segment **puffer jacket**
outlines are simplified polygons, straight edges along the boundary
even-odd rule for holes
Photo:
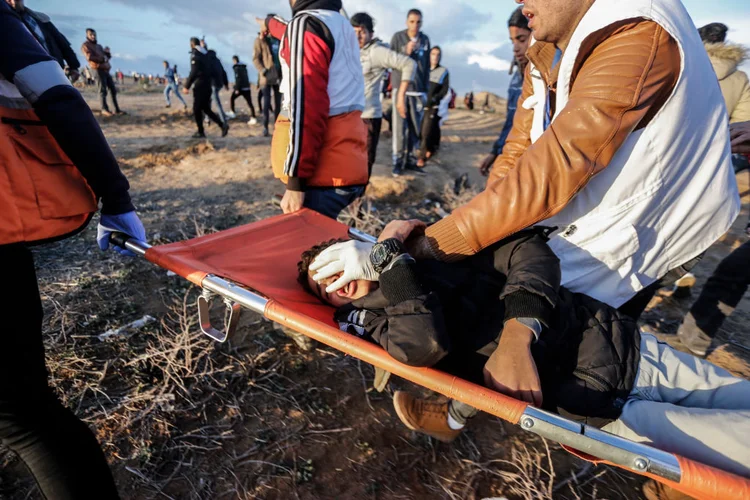
[[[719,81],[730,118],[730,123],[750,121],[750,84],[747,73],[737,69],[748,57],[748,52],[746,48],[736,44],[719,43],[721,44],[704,44]]]
[[[397,360],[414,366],[461,367],[456,374],[481,384],[484,361],[474,354],[490,355],[497,347],[505,322],[514,318],[536,318],[546,327],[532,349],[542,384],[545,409],[600,427],[618,417],[635,381],[640,353],[640,336],[635,321],[618,313],[615,309],[591,298],[559,287],[560,277],[559,260],[546,243],[543,228],[521,232],[464,261],[452,264],[428,260],[398,265],[380,275],[380,288],[367,296],[337,310],[335,317],[341,329],[379,344]]]

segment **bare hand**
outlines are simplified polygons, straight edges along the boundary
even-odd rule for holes
[[[182,89],[182,93],[188,95],[190,91],[189,90],[188,88],[184,87]]]
[[[484,379],[487,386],[503,394],[539,407],[543,401],[540,381],[537,368],[530,351],[530,345],[534,335],[528,328],[513,320],[509,320],[506,324],[497,349],[490,357],[484,368]]]
[[[737,154],[750,154],[750,121],[745,122],[730,124],[730,133],[732,153]]]
[[[281,208],[284,214],[294,213],[302,209],[304,204],[305,197],[305,193],[303,192],[286,190],[281,202]]]
[[[394,238],[403,243],[411,236],[421,234],[423,234],[427,226],[424,222],[417,220],[399,221],[393,221],[386,226],[380,235],[378,241],[383,241],[387,239]]]
[[[80,72],[77,70],[71,69],[69,75],[70,81],[73,83],[77,82],[80,77]]]
[[[267,19],[263,18],[256,17],[255,20],[258,25],[265,31],[267,28],[266,24],[266,20]]]
[[[397,110],[399,115],[403,119],[407,119],[406,98],[405,94],[403,94],[399,93],[397,100]]]
[[[491,154],[485,157],[480,166],[480,173],[484,176],[488,176],[493,166],[497,156],[493,154]]]
[[[413,53],[417,46],[416,42],[412,41],[409,41],[406,46],[405,49],[405,53],[406,55],[410,55]]]

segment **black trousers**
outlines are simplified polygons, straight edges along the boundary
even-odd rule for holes
[[[678,267],[671,270],[661,279],[637,293],[632,299],[618,308],[618,311],[629,316],[634,319],[638,320],[659,289],[672,286],[681,278],[691,271],[702,259],[705,254],[702,254],[697,257]]]
[[[363,119],[368,131],[367,140],[368,162],[368,180],[371,176],[374,163],[375,163],[383,119],[381,118],[375,118],[369,119]]]
[[[232,94],[230,100],[230,107],[233,114],[235,111],[235,102],[239,97],[243,97],[246,101],[250,110],[252,118],[256,116],[255,109],[252,101],[252,97],[249,89],[243,90],[239,90],[235,89]]]
[[[193,96],[193,110],[195,119],[199,133],[204,134],[204,127],[203,122],[204,118],[204,114],[220,126],[223,126],[223,123],[217,114],[213,112],[211,108],[212,90],[210,86],[203,88],[194,87]]]
[[[440,143],[440,118],[438,115],[438,107],[425,109],[424,119],[422,123],[421,138],[420,158],[425,161],[427,152],[433,154],[438,150]]]
[[[268,128],[269,124],[271,109],[275,113],[274,122],[277,119],[281,109],[281,97],[279,85],[266,85],[263,89],[263,111],[264,123],[263,121],[264,128]],[[271,94],[272,90],[274,94],[274,104],[272,109],[271,107]]]
[[[722,261],[704,286],[698,299],[691,308],[690,312],[698,328],[710,337],[714,338],[726,318],[732,314],[750,285],[750,240],[738,248]]]
[[[0,443],[16,453],[29,469],[45,498],[57,500],[75,500],[87,498],[118,499],[118,494],[105,458],[93,433],[69,410],[63,406],[49,386],[42,339],[42,324],[43,314],[32,254],[24,245],[6,245],[0,247],[0,259],[5,267],[6,284],[0,293],[0,309],[3,317],[0,352]]]
[[[113,79],[109,72],[110,71],[98,70],[96,72],[97,76],[98,92],[99,90],[102,111],[110,111],[107,102],[107,97],[108,89],[111,94],[114,107],[116,112],[120,111],[116,96],[117,96],[117,90]]]

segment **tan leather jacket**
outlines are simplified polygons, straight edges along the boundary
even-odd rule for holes
[[[91,69],[95,71],[100,69],[104,71],[108,71],[112,68],[109,62],[111,55],[106,52],[102,46],[96,43],[86,40],[82,45],[81,49]]]
[[[679,77],[681,64],[678,45],[663,28],[651,21],[636,19],[617,23],[590,36],[583,44],[571,80],[570,98],[566,108],[533,146],[529,137],[534,113],[521,106],[532,94],[532,79],[528,69],[513,126],[502,155],[498,157],[488,180],[486,190],[445,219],[428,228],[426,234],[431,253],[440,260],[455,261],[474,254],[502,239],[559,213],[593,176],[606,167],[630,133],[646,126],[671,95]],[[557,84],[557,71],[552,69],[555,46],[540,42],[529,48],[527,56],[541,73],[553,97]]]
[[[274,60],[272,51],[265,37],[258,36],[254,43],[253,63],[259,75],[259,86],[262,90],[267,84],[266,71],[274,67]],[[280,68],[278,74],[281,75]]]

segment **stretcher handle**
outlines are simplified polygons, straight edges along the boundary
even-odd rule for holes
[[[125,233],[119,232],[113,232],[110,236],[110,243],[121,248],[129,250],[137,255],[144,256],[146,252],[152,246],[144,242],[138,240]]]

